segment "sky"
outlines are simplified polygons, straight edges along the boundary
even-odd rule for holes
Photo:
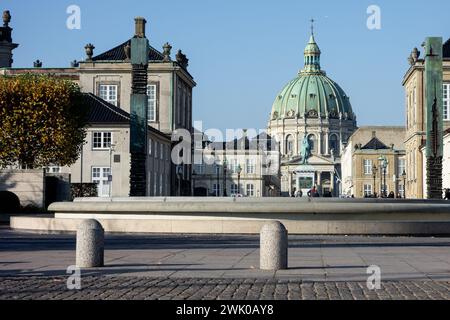
[[[266,129],[272,105],[278,93],[303,68],[303,51],[309,38],[311,17],[315,19],[315,37],[322,51],[321,64],[327,75],[341,86],[350,98],[359,125],[405,125],[405,103],[402,79],[409,66],[407,60],[412,48],[419,47],[427,36],[442,36],[445,42],[450,36],[450,0],[429,0],[425,2],[416,0],[316,0],[312,1],[294,0],[174,0],[170,1],[138,0],[0,0],[0,10],[10,10],[12,16],[13,40],[20,45],[14,52],[14,67],[30,67],[36,59],[43,61],[45,67],[67,67],[73,59],[81,60],[85,58],[84,46],[89,43],[96,45],[95,54],[99,54],[129,39],[134,33],[134,17],[143,15],[147,20],[147,36],[152,46],[160,50],[165,42],[173,45],[172,56],[181,48],[189,59],[189,70],[197,84],[193,94],[194,120],[203,121],[203,130],[210,128],[225,129],[245,128]],[[81,10],[81,30],[69,30],[66,26],[69,5],[78,5]],[[381,11],[381,30],[369,30],[367,7],[377,5]]]

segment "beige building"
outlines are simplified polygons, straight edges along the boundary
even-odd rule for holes
[[[426,158],[423,153],[426,142],[426,108],[424,80],[425,62],[420,56],[419,50],[415,48],[410,55],[408,60],[411,65],[405,75],[402,83],[405,89],[406,129],[405,146],[407,166],[406,191],[407,198],[426,198],[426,173],[424,169],[426,165]],[[444,130],[450,129],[450,39],[444,44],[443,53],[444,108]],[[447,175],[444,169],[443,176]],[[444,153],[449,152],[444,150]]]
[[[0,75],[15,75],[28,73],[47,74],[76,82],[81,88],[82,92],[89,94],[91,102],[95,104],[96,116],[101,122],[91,121],[82,155],[75,165],[68,168],[51,167],[46,170],[53,173],[66,172],[72,174],[72,183],[82,183],[95,182],[99,184],[99,196],[128,196],[129,192],[130,159],[129,148],[129,121],[131,86],[130,39],[121,44],[98,55],[94,54],[95,47],[91,44],[86,45],[86,60],[81,62],[72,61],[70,68],[43,68],[41,64],[35,64],[36,68],[12,68],[10,64],[0,70]],[[173,61],[171,57],[171,47],[167,42],[160,51],[151,46],[149,52],[148,81],[149,155],[148,182],[148,195],[191,195],[191,171],[188,165],[176,169],[172,163],[168,169],[166,164],[171,162],[171,135],[175,129],[185,129],[192,133],[192,91],[196,84],[188,71],[189,59],[179,50]],[[94,146],[99,143],[100,147]],[[109,119],[116,121],[105,121]],[[112,185],[110,180],[112,175]]]
[[[360,128],[352,135],[344,149],[342,157],[342,165],[343,193],[348,196],[363,197],[370,197],[376,195],[386,196],[392,191],[396,197],[398,193],[404,198],[404,173],[407,169],[405,156],[404,143],[405,127],[384,127],[370,126]],[[387,161],[383,163],[382,159]]]
[[[86,101],[90,108],[89,121],[86,140],[79,158],[75,164],[69,167],[58,168],[54,167],[50,168],[52,172],[71,173],[71,183],[97,183],[98,197],[127,197],[130,192],[129,176],[130,172],[130,143],[129,139],[130,125],[130,115],[126,112],[92,94],[86,94]],[[170,138],[150,126],[148,127],[149,149],[147,160],[148,178],[147,195],[152,196],[169,196],[171,192],[171,162],[170,157],[171,143]]]
[[[214,143],[208,142],[194,149],[197,157],[202,159],[201,164],[197,163],[193,166],[193,193],[197,196],[208,196],[223,197],[232,196],[255,197],[271,197],[280,195],[279,184],[279,150],[270,150],[270,140],[267,135],[263,134],[251,139],[245,135],[240,139],[236,139],[230,142],[218,142]]]

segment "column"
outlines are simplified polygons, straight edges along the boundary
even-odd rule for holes
[[[319,155],[323,155],[322,144],[323,133],[321,132],[319,132],[318,135],[318,153]]]
[[[295,144],[294,149],[295,155],[298,155],[299,153],[299,145],[298,136],[298,132],[297,132],[294,137],[295,141],[294,142]]]
[[[288,169],[288,173],[287,171],[288,177],[288,181],[289,185],[288,188],[289,194],[291,197],[292,193],[292,173],[289,172],[289,167]]]
[[[333,171],[331,172],[330,173],[330,191],[334,196],[334,171]]]
[[[316,172],[317,174],[317,179],[316,184],[322,193],[322,185],[321,176],[322,172],[320,171]]]
[[[326,156],[330,155],[329,150],[329,134],[328,131],[325,135],[325,146],[326,150],[325,151],[325,155],[328,155]]]

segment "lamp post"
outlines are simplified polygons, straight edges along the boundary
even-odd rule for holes
[[[240,185],[240,181],[242,170],[242,168],[240,164],[239,164],[237,168],[238,180],[238,195],[242,194],[241,193]]]
[[[381,182],[382,180],[382,193],[383,197],[387,197],[386,182],[386,171],[388,164],[388,162],[385,156],[383,156],[385,155],[381,156],[377,159],[382,163],[380,163],[380,167],[382,170],[383,175],[382,176],[380,171]],[[384,178],[384,182],[383,184],[383,180]]]
[[[226,158],[224,158],[223,163],[223,196],[226,197],[227,197],[227,190],[226,186],[227,174],[227,169],[228,163]]]
[[[115,146],[114,144],[110,144],[109,153],[109,162],[110,172],[108,176],[109,188],[109,196],[111,199],[112,195],[112,182],[113,178],[112,173],[112,155],[115,150],[114,151]]]
[[[192,181],[193,185],[192,188],[193,188],[192,192],[192,196],[195,197],[195,186],[197,173],[196,173],[194,169],[194,172],[192,174]]]
[[[403,182],[403,198],[406,199],[406,177],[407,175],[405,170],[404,169],[402,174]]]
[[[376,166],[377,165],[373,165],[372,169],[373,185],[373,192],[375,193],[376,187],[376,182],[377,170],[378,170]],[[375,196],[375,194],[372,195],[374,198]]]
[[[182,186],[181,187],[182,182],[183,170],[181,165],[178,165],[176,168],[176,173],[178,181],[178,196],[180,197],[183,195],[181,194]]]
[[[215,166],[216,166],[217,182],[216,197],[220,197],[220,168],[218,163],[216,162]]]

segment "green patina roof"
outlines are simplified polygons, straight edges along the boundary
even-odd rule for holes
[[[321,71],[320,64],[320,58],[321,52],[312,34],[304,52],[305,60],[304,69],[300,71],[298,76],[287,84],[281,91],[276,98],[272,108],[272,120],[276,120],[286,118],[303,117],[306,115],[308,117],[335,118],[354,119],[353,113],[349,98],[338,84],[326,76],[325,72]]]

